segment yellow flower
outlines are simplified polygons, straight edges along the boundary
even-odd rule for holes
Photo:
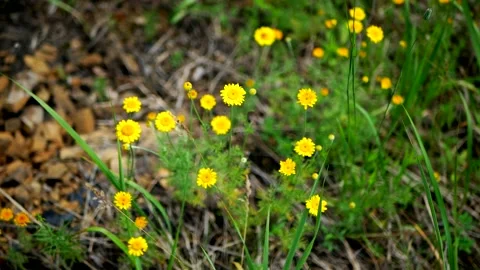
[[[331,29],[337,25],[337,20],[335,19],[328,19],[330,20],[326,20],[325,23],[326,28]]]
[[[206,189],[214,185],[216,185],[215,184],[217,180],[217,174],[213,169],[209,168],[201,168],[198,173],[197,178],[197,185]]]
[[[124,99],[123,104],[123,109],[128,113],[139,112],[141,108],[142,102],[135,96],[132,97],[128,97]]]
[[[190,91],[192,88],[193,87],[191,82],[187,81],[188,82],[184,82],[183,86],[185,90],[186,91]]]
[[[155,120],[157,114],[154,112],[149,112],[147,115],[147,121],[152,122]]]
[[[338,48],[337,51],[336,51],[339,56],[347,58],[349,57],[349,52],[348,48],[342,47],[340,48]]]
[[[310,214],[314,216],[317,216],[319,209],[320,201],[323,201],[322,202],[321,211],[322,213],[326,211],[327,209],[327,201],[323,199],[324,200],[321,200],[320,196],[318,195],[313,195],[311,198],[306,201],[306,207],[309,211]]]
[[[130,193],[122,191],[118,192],[117,192],[114,197],[114,203],[116,207],[122,210],[127,210],[131,208],[131,205],[132,197]]]
[[[382,28],[378,27],[379,26],[371,25],[373,26],[369,26],[366,31],[367,33],[367,35],[372,42],[377,43],[378,43],[383,40],[384,36]]]
[[[30,218],[24,213],[19,213],[15,215],[14,222],[17,226],[22,227],[28,226],[27,225],[29,222],[30,224]]]
[[[189,90],[187,93],[187,97],[192,100],[196,99],[198,95],[197,91],[193,89]]]
[[[434,172],[434,177],[437,182],[439,182],[441,180],[441,176],[439,172],[435,171]]]
[[[252,79],[247,79],[245,82],[245,86],[249,88],[253,87],[255,83],[256,82]]]
[[[178,122],[180,123],[184,123],[185,121],[185,115],[181,114],[180,113],[177,117]]]
[[[403,4],[404,2],[404,0],[392,0],[394,4],[399,5]]]
[[[314,57],[319,58],[323,58],[324,54],[324,50],[321,48],[317,47],[313,49],[312,54]]]
[[[295,145],[294,151],[298,154],[305,157],[311,157],[315,151],[315,145],[313,141],[309,138],[304,137],[299,141],[296,142]]]
[[[352,202],[349,203],[349,208],[353,209],[356,208],[356,203],[352,201]]]
[[[252,88],[250,89],[249,90],[249,94],[252,95],[256,95],[257,91],[256,89]]]
[[[140,138],[141,132],[141,128],[138,122],[129,119],[127,120],[122,120],[117,124],[116,129],[116,134],[119,140],[124,143],[128,143],[128,144],[136,142]]]
[[[175,128],[176,124],[174,117],[169,111],[165,111],[160,113],[156,116],[155,123],[156,129],[162,132],[169,132],[173,130]]]
[[[334,141],[335,139],[335,135],[334,134],[330,134],[329,133],[328,138],[330,141]]]
[[[363,75],[362,80],[364,83],[368,83],[369,81],[369,77],[368,76],[364,76]]]
[[[315,150],[316,148],[316,151],[320,152],[321,150],[322,152],[323,148],[321,145],[316,145]]]
[[[214,96],[209,94],[207,94],[201,97],[200,102],[201,107],[208,111],[212,110],[215,106],[216,104],[216,100]]]
[[[367,47],[367,43],[364,41],[361,42],[361,47],[363,48]]]
[[[148,247],[148,245],[146,241],[143,237],[139,236],[140,237],[133,237],[129,239],[128,244],[128,254],[134,256],[141,256],[147,251]]]
[[[320,94],[325,97],[326,96],[330,95],[329,94],[329,90],[327,88],[323,88],[320,90]]]
[[[386,77],[382,77],[384,78],[381,78],[380,82],[382,90],[383,89],[390,89],[392,87],[392,83],[390,79],[391,78]]]
[[[347,25],[349,30],[351,33],[355,32],[357,34],[361,33],[363,29],[363,25],[360,21],[354,20],[349,20]]]
[[[399,44],[402,48],[406,48],[407,46],[407,45],[406,41],[402,40],[399,42]]]
[[[221,89],[220,94],[223,100],[223,102],[229,106],[239,106],[243,104],[246,93],[246,91],[238,84],[226,84],[222,90]]]
[[[442,4],[447,4],[451,1],[449,0],[439,0],[439,3]]]
[[[231,122],[227,116],[220,115],[222,116],[217,116],[212,119],[211,121],[211,125],[214,132],[218,135],[222,135],[227,134],[231,127]]]
[[[0,220],[6,221],[10,221],[13,217],[13,211],[9,208],[2,208],[0,211]]]
[[[254,38],[259,45],[262,46],[269,46],[273,44],[276,38],[276,35],[275,30],[269,27],[261,27],[257,29],[256,30],[254,34]]]
[[[355,7],[349,10],[349,12],[350,16],[354,19],[360,21],[364,20],[366,16],[366,15],[363,9],[359,7]]]
[[[136,227],[141,230],[143,230],[148,224],[148,219],[147,221],[146,217],[140,216],[142,217],[137,217],[134,222]]]
[[[277,40],[281,40],[283,37],[283,32],[281,30],[274,28],[273,29],[275,33],[275,37]]]
[[[304,108],[306,111],[307,107],[313,107],[317,101],[317,97],[315,92],[311,89],[310,88],[306,88],[304,89],[300,89],[297,95],[297,99],[298,99],[297,103],[301,104]]]
[[[367,54],[366,55],[366,51],[362,50],[359,51],[359,55],[361,58],[365,58]]]
[[[404,99],[401,95],[395,94],[391,97],[393,98],[391,99],[393,104],[398,105],[403,104],[404,100]]]
[[[284,161],[280,161],[280,167],[279,172],[284,175],[287,176],[294,174],[295,174],[295,170],[296,164],[292,159],[288,158]]]
[[[319,176],[319,174],[317,173],[313,173],[312,175],[312,179],[317,180]]]

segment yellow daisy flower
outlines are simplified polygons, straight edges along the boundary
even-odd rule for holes
[[[449,0],[439,0],[439,3],[442,4],[447,4],[451,1]]]
[[[131,208],[131,205],[132,197],[130,193],[122,191],[120,191],[116,193],[114,197],[114,203],[116,207],[122,210],[127,210]]]
[[[275,30],[269,27],[261,27],[256,30],[254,34],[254,38],[259,45],[262,46],[269,46],[273,44],[276,38],[276,35]]]
[[[19,213],[15,215],[14,222],[17,226],[22,227],[28,226],[27,225],[29,222],[30,224],[30,218],[24,213]]]
[[[391,99],[393,104],[396,105],[398,105],[403,104],[404,100],[404,99],[401,95],[395,94],[391,97],[393,98]]]
[[[184,82],[183,87],[185,91],[190,91],[192,88],[193,87],[191,82],[187,81],[188,82]]]
[[[197,185],[206,189],[214,185],[216,185],[215,184],[217,180],[217,174],[213,169],[209,168],[201,168],[198,173],[197,178]]]
[[[326,20],[325,23],[326,28],[331,29],[337,25],[337,20],[335,19],[328,19],[330,20]]]
[[[149,112],[147,115],[147,121],[149,122],[153,122],[155,119],[157,114],[154,112]]]
[[[309,107],[313,107],[317,101],[317,97],[315,92],[312,89],[308,88],[303,88],[305,89],[300,89],[297,95],[297,103],[298,103],[303,106],[305,110]]]
[[[256,89],[252,88],[250,89],[249,90],[249,94],[252,95],[256,95],[257,91]]]
[[[399,44],[402,48],[406,48],[407,46],[407,45],[406,41],[402,40],[399,42]]]
[[[366,16],[365,12],[362,8],[358,7],[355,7],[349,10],[349,12],[350,16],[354,19],[360,21],[364,20]]]
[[[129,239],[128,244],[128,254],[136,257],[141,256],[147,251],[148,247],[148,245],[146,241],[143,237],[139,236],[140,237],[133,237]]]
[[[336,51],[339,56],[347,58],[349,57],[349,52],[348,48],[342,47],[340,49],[339,47]]]
[[[180,123],[184,123],[186,118],[185,115],[181,114],[180,113],[177,117],[178,122]]]
[[[0,211],[0,220],[5,221],[10,221],[13,217],[14,215],[12,209],[8,208],[2,208]]]
[[[148,224],[148,219],[147,221],[146,217],[142,216],[141,217],[137,217],[134,222],[136,227],[141,230],[143,230]]]
[[[138,122],[129,119],[127,120],[122,120],[117,124],[116,129],[116,134],[119,140],[123,143],[131,144],[139,140],[141,133],[141,128]]]
[[[361,33],[363,29],[363,25],[360,21],[354,20],[349,20],[347,25],[349,30],[351,33],[355,32],[357,34]]]
[[[316,145],[315,150],[316,148],[316,151],[320,152],[321,150],[322,152],[323,148],[321,145]]]
[[[314,154],[315,150],[315,145],[313,141],[309,138],[304,137],[299,141],[296,142],[295,145],[294,151],[298,154],[305,157],[310,157]]]
[[[439,172],[435,171],[434,172],[434,177],[437,182],[439,182],[441,180],[441,176]]]
[[[362,50],[360,50],[359,53],[359,55],[361,58],[365,58],[367,56],[366,51]]]
[[[404,3],[404,0],[392,0],[393,3],[397,5],[400,5]]]
[[[382,28],[374,25],[370,26],[369,26],[366,31],[369,38],[373,43],[378,43],[383,40],[384,36],[384,34]]]
[[[192,100],[196,99],[198,95],[197,91],[193,89],[189,90],[187,93],[187,97]]]
[[[156,116],[155,123],[156,129],[162,132],[169,132],[176,128],[176,123],[173,115],[168,111],[165,111],[160,113]]]
[[[363,48],[367,47],[367,43],[364,41],[361,42],[361,47]]]
[[[384,78],[381,78],[380,82],[382,90],[383,89],[390,89],[392,87],[392,83],[390,79],[391,78],[386,77],[382,77]]]
[[[321,48],[318,47],[314,48],[312,52],[312,56],[314,56],[316,58],[323,58],[324,56],[324,50]]]
[[[214,132],[218,135],[222,135],[227,134],[231,127],[231,122],[227,116],[225,116],[221,115],[223,116],[218,116],[214,117],[211,121],[211,125]]]
[[[319,174],[317,173],[313,173],[312,175],[312,179],[317,180],[319,176]]]
[[[364,83],[368,83],[369,81],[369,77],[368,76],[364,76],[363,75],[362,80]]]
[[[243,104],[245,98],[246,92],[239,84],[226,84],[222,90],[221,89],[220,94],[223,100],[223,102],[229,106],[239,106]]]
[[[330,134],[329,133],[328,138],[330,141],[334,141],[335,139],[335,135],[334,134]]]
[[[128,97],[124,99],[123,104],[123,109],[128,113],[130,113],[139,112],[141,108],[142,102],[135,96],[131,97]]]
[[[296,164],[292,159],[288,158],[284,161],[280,161],[280,167],[279,172],[284,175],[287,176],[294,174],[295,174],[295,170]]]
[[[209,94],[207,94],[203,96],[202,97],[200,100],[200,106],[204,109],[209,111],[213,109],[214,108],[216,104],[216,100],[214,96]]]
[[[306,207],[309,211],[310,214],[314,216],[317,216],[319,209],[320,201],[322,201],[321,212],[324,213],[327,209],[327,204],[328,204],[326,200],[321,200],[320,196],[318,195],[313,195],[311,198],[306,201]]]

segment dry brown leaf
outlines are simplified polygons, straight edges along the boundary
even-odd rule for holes
[[[24,57],[24,61],[27,66],[34,72],[42,75],[46,75],[46,74],[50,73],[50,68],[47,63],[43,60],[41,58],[29,55],[25,55]]]
[[[79,111],[72,116],[73,118],[74,127],[79,134],[85,134],[89,133],[93,131],[95,127],[95,118],[93,113],[91,109],[89,108],[84,108]]]

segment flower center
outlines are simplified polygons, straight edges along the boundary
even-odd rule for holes
[[[133,135],[134,131],[134,130],[133,126],[129,125],[124,125],[121,130],[123,135],[128,136],[129,136]]]

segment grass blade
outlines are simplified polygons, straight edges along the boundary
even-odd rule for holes
[[[267,212],[267,217],[266,224],[264,241],[263,254],[263,259],[262,266],[264,270],[268,270],[268,266],[269,250],[269,236],[270,218],[270,214],[271,206],[269,205]]]
[[[472,14],[472,12],[469,6],[468,1],[462,1],[461,5],[461,9],[459,6],[455,1],[456,6],[463,12],[467,26],[472,45],[477,61],[478,66],[480,69],[480,33],[477,27],[476,26],[471,14]]]
[[[469,186],[470,182],[472,167],[474,166],[473,155],[473,121],[471,113],[468,105],[465,99],[461,93],[459,92],[460,97],[464,106],[465,111],[467,120],[467,163],[468,165],[466,171],[464,186],[464,199],[465,201],[467,197],[466,194],[469,190]]]
[[[216,270],[216,269],[213,262],[212,261],[210,257],[203,247],[200,244],[200,248],[201,248],[203,253],[205,256],[205,257],[207,260],[211,268],[212,269]]]
[[[444,228],[444,233],[446,240],[446,247],[448,258],[448,262],[450,265],[450,269],[454,269],[454,248],[452,242],[449,222],[448,219],[447,210],[437,182],[434,175],[434,171],[429,158],[426,151],[421,138],[408,112],[405,107],[403,107],[407,117],[410,123],[419,147],[420,147],[422,157],[423,157],[430,179],[430,184],[434,190],[435,196],[441,216],[442,221]],[[440,237],[439,242],[442,258],[444,261],[444,268],[448,268],[447,267],[443,253],[443,247],[442,240]],[[427,187],[425,191],[426,193],[430,193],[430,189]],[[432,213],[436,210],[435,209],[431,209]],[[437,229],[439,234],[439,228],[435,228]]]
[[[10,78],[12,82],[23,90],[39,103],[58,123],[75,141],[87,154],[98,167],[111,183],[117,190],[121,190],[121,187],[118,181],[118,179],[101,159],[97,155],[94,151],[80,136],[56,111],[47,104],[40,98],[28,89],[16,81]]]

